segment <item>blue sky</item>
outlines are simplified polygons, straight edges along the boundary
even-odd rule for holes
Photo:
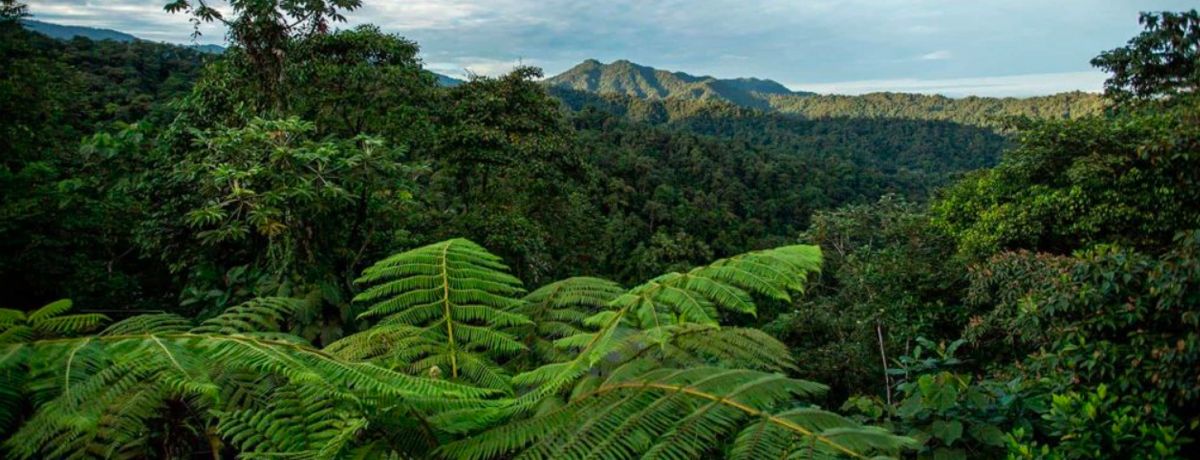
[[[725,77],[753,76],[773,79],[797,90],[850,94],[878,91],[937,93],[949,95],[1025,96],[1071,90],[1098,90],[1105,76],[1089,67],[1088,60],[1101,51],[1118,46],[1138,32],[1137,13],[1144,10],[1180,10],[1197,7],[1194,1],[1154,0],[638,0],[365,0],[365,7],[348,15],[350,25],[371,23],[419,42],[428,68],[458,77],[468,72],[496,75],[520,63],[539,66],[552,76],[589,57],[608,62],[622,58],[659,68]],[[188,42],[191,28],[185,17],[162,12],[163,0],[28,0],[34,18],[51,22],[113,28],[156,41]],[[200,43],[222,43],[224,32],[209,25]]]

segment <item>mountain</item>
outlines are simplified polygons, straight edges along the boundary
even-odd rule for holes
[[[466,83],[466,81],[435,72],[431,72],[436,77],[438,85],[444,87],[454,87]]]
[[[196,44],[194,45],[186,45],[186,46],[195,50],[203,53],[214,54],[219,54],[224,53],[225,47],[219,45],[211,44]]]
[[[775,96],[812,94],[792,91],[775,81],[755,78],[720,79],[709,76],[696,76],[681,72],[673,72],[640,65],[626,60],[618,60],[606,65],[594,59],[589,59],[572,68],[545,81],[547,85],[600,94],[620,94],[649,99],[681,99],[730,102],[739,105],[756,108],[769,108],[769,99]]]
[[[95,28],[82,26],[63,25],[50,23],[34,20],[23,20],[22,22],[25,28],[48,36],[56,39],[69,40],[77,36],[84,37],[93,40],[113,40],[123,42],[139,40],[137,37],[126,33],[110,29]]]
[[[608,64],[589,59],[562,73],[545,80],[552,93],[574,108],[591,105],[617,111],[646,119],[673,118],[679,114],[703,110],[705,103],[727,103],[741,107],[813,118],[860,118],[952,121],[977,126],[998,127],[1006,117],[1023,116],[1038,118],[1071,119],[1103,112],[1105,106],[1102,98],[1097,94],[1074,92],[1026,98],[1001,98],[979,97],[953,98],[937,95],[898,93],[874,93],[856,96],[826,95],[791,90],[774,81],[754,78],[723,79],[662,70],[621,60]],[[664,102],[668,105],[633,104],[624,98]]]

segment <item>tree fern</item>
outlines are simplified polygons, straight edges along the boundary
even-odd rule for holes
[[[794,246],[740,255],[682,273],[666,274],[629,290],[597,278],[572,278],[547,285],[518,300],[522,288],[498,258],[471,242],[459,238],[394,255],[365,270],[358,282],[365,288],[357,299],[378,324],[319,349],[285,331],[306,304],[302,299],[254,298],[199,324],[173,314],[140,315],[115,322],[91,337],[69,337],[100,326],[105,318],[67,315],[70,305],[59,303],[29,314],[0,309],[0,331],[20,330],[0,344],[0,421],[6,453],[13,458],[139,457],[194,454],[194,446],[205,445],[215,454],[231,450],[246,458],[411,458],[438,455],[456,458],[705,458],[815,458],[895,453],[910,441],[802,404],[825,387],[777,374],[795,367],[786,347],[762,331],[717,325],[721,311],[753,314],[755,295],[784,299],[800,289],[821,258],[815,247]],[[511,379],[502,369],[543,364]],[[38,409],[31,414],[20,413],[25,400]],[[529,353],[524,360],[512,359],[522,350]],[[520,396],[507,396],[515,383]]]
[[[507,268],[498,257],[467,239],[454,239],[390,256],[366,269],[356,282],[367,288],[354,299],[370,306],[362,316],[380,318],[380,325],[402,325],[414,327],[415,337],[410,356],[405,356],[407,370],[414,373],[444,372],[448,378],[459,379],[491,388],[505,389],[509,386],[507,376],[495,360],[523,351],[527,348],[503,329],[529,323],[528,318],[516,312],[522,303],[514,297],[522,292],[520,281],[507,273]]]
[[[463,459],[496,458],[518,453],[517,458],[560,459],[601,457],[606,458],[706,458],[720,453],[718,449],[724,441],[733,441],[732,456],[736,458],[765,458],[751,455],[760,452],[787,452],[786,445],[806,446],[809,459],[843,456],[863,458],[871,454],[895,452],[912,441],[872,428],[863,428],[838,417],[835,424],[828,420],[837,416],[815,409],[774,412],[798,397],[812,397],[826,390],[822,385],[763,372],[702,367],[690,369],[653,368],[640,374],[617,373],[594,389],[573,398],[567,405],[545,414],[504,425],[469,439],[447,445],[442,451],[449,457]],[[758,427],[781,440],[771,445],[754,442],[753,436],[745,433]],[[779,445],[786,446],[781,450],[770,450]]]

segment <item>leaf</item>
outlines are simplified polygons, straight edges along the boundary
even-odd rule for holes
[[[931,426],[931,433],[936,437],[940,439],[947,445],[953,445],[954,442],[961,438],[963,430],[963,426],[961,422],[954,420],[947,421],[945,420],[935,420]]]

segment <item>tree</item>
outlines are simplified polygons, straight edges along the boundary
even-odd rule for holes
[[[27,9],[26,5],[16,0],[3,0],[0,4],[0,22],[15,22],[28,15]]]
[[[1195,9],[1184,12],[1141,13],[1139,20],[1144,29],[1138,36],[1131,39],[1126,46],[1104,52],[1090,62],[1094,65],[1112,74],[1105,84],[1106,95],[1118,101],[1155,99],[1195,94],[1200,87],[1200,14]]]
[[[278,83],[283,76],[289,42],[296,39],[327,33],[331,22],[345,22],[342,12],[354,10],[361,6],[361,0],[231,0],[229,5],[233,11],[233,18],[227,18],[205,0],[174,0],[164,6],[166,11],[187,13],[197,26],[202,22],[219,22],[227,26],[230,40],[245,53],[252,66],[254,81],[273,106],[281,102],[282,96]]]

